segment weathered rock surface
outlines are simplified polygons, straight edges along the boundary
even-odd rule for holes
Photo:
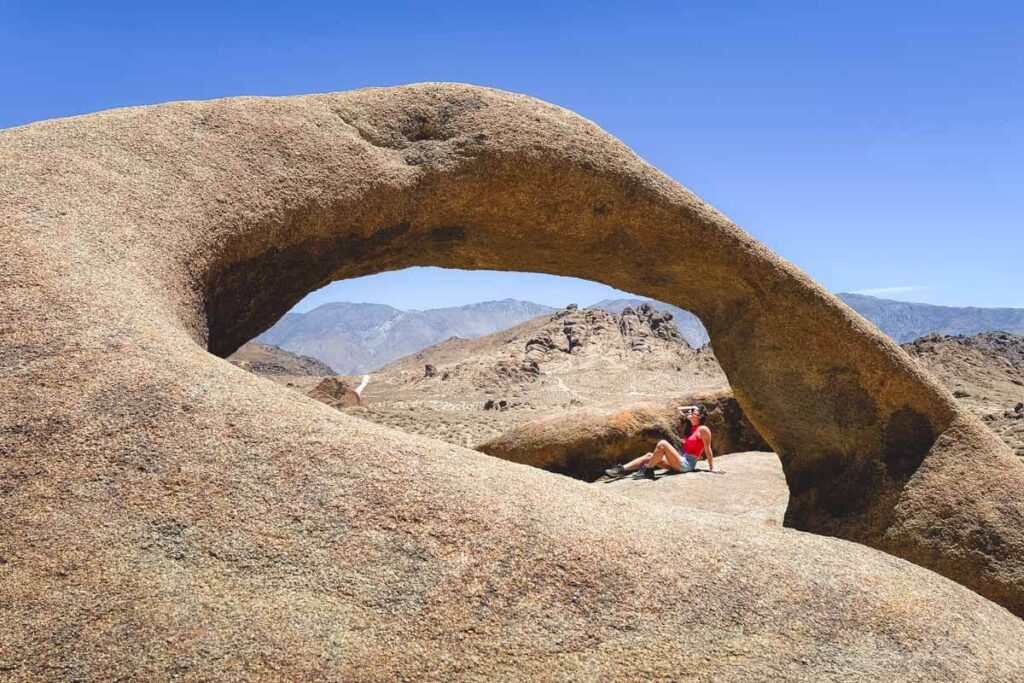
[[[1021,612],[1024,464],[893,343],[701,201],[584,118],[527,97],[469,86],[425,84],[338,94],[175,103],[44,122],[0,132],[0,554],[0,649],[7,678],[270,680],[563,678],[1020,680],[1024,673],[1024,624],[1009,612],[958,584],[894,557],[845,541],[624,499],[580,482],[358,420],[233,367],[221,358],[267,327],[302,296],[331,280],[413,265],[515,269],[587,277],[694,310],[705,322],[743,410],[782,458],[792,496],[786,522],[870,542],[940,571]],[[715,634],[699,647],[655,647],[668,634]],[[646,256],[686,243],[652,278]],[[697,567],[718,590],[697,590],[679,567]],[[649,580],[623,591],[637,575]]]
[[[526,344],[526,358],[536,363],[543,363],[560,354],[580,354],[592,347],[602,349],[619,348],[648,353],[653,352],[654,339],[659,339],[675,347],[688,348],[685,340],[671,321],[671,314],[658,312],[648,306],[637,312],[627,308],[619,316],[600,309],[580,309],[574,303],[550,316],[549,323],[541,328]]]
[[[679,449],[682,424],[677,406],[703,404],[708,411],[707,425],[712,431],[713,447],[716,453],[724,454],[734,452],[766,449],[767,445],[743,414],[737,402],[728,391],[709,394],[690,394],[656,402],[640,402],[611,409],[587,408],[567,411],[543,417],[517,427],[476,447],[479,451],[504,459],[587,480],[593,480],[601,476],[604,469],[648,452],[663,438]]]
[[[650,330],[650,335],[665,341],[686,344],[686,341],[674,323],[672,313],[655,310],[649,303],[643,303],[635,309],[625,307],[620,316],[620,331],[624,339],[628,340],[631,349],[647,351],[650,347],[646,330]]]
[[[782,526],[789,496],[780,461],[775,454],[762,452],[743,452],[718,456],[714,460],[717,473],[708,470],[706,463],[699,463],[697,471],[684,474],[674,474],[664,470],[658,470],[658,480],[634,480],[628,477],[616,479],[603,478],[592,484],[606,491],[629,498],[670,506],[725,515],[771,526]],[[689,522],[698,525],[702,519],[695,515]]]

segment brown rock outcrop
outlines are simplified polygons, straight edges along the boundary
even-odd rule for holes
[[[360,396],[350,385],[341,378],[332,376],[323,378],[318,385],[306,395],[334,408],[356,406],[360,405]]]
[[[249,342],[241,347],[227,359],[235,365],[259,375],[281,376],[285,375],[312,376],[332,375],[336,373],[331,367],[315,358],[294,354],[275,346],[261,343]]]
[[[672,313],[656,311],[650,304],[643,303],[634,311],[629,305],[624,309],[619,317],[619,325],[620,333],[631,349],[643,351],[650,349],[648,335],[667,341],[686,345],[686,341],[672,321]]]
[[[421,85],[335,94],[175,103],[44,122],[0,132],[0,568],[0,655],[8,678],[291,680],[506,678],[846,679],[1019,680],[1024,674],[1024,624],[1006,610],[922,568],[845,541],[619,499],[583,483],[358,420],[236,369],[221,358],[271,324],[304,294],[332,280],[414,265],[534,271],[593,278],[700,314],[744,412],[781,456],[792,495],[788,523],[861,540],[938,570],[1019,612],[1024,611],[1024,465],[887,338],[708,206],[584,118],[527,97],[463,85]],[[666,634],[715,633],[700,647],[650,647]],[[680,567],[694,567],[728,590],[696,590]],[[634,253],[667,255],[658,271]]]
[[[701,403],[708,411],[707,424],[712,431],[714,452],[721,454],[736,452],[766,450],[767,444],[745,417],[736,401],[729,392],[681,396],[667,401],[635,403],[612,410],[591,408],[568,411],[543,417],[512,429],[476,447],[480,451],[496,457],[587,480],[599,478],[607,467],[636,457],[653,449],[659,440],[665,439],[679,449],[681,423],[677,406]]]

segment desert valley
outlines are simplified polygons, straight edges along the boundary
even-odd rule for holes
[[[617,408],[643,403],[682,402],[689,397],[729,390],[728,382],[702,329],[692,315],[661,303],[630,300],[599,303],[585,310],[574,304],[471,339],[454,336],[359,374],[337,375],[322,361],[257,341],[242,346],[229,360],[242,367],[303,394],[313,394],[331,376],[330,391],[316,396],[355,416],[474,449],[518,426],[546,417],[596,409],[612,416]],[[946,319],[910,320],[911,327],[924,327],[927,333],[903,344],[903,348],[1024,458],[1024,335],[1000,331],[948,335],[930,330],[947,328],[951,317],[962,329],[975,330],[996,325],[1024,332],[1024,311],[1005,311],[1002,318],[993,322],[986,313],[949,309]],[[316,343],[329,348],[328,357],[343,358],[344,348],[327,343],[335,333],[321,326],[318,338],[292,344],[296,352]],[[544,308],[527,302],[504,302],[519,313]],[[351,306],[345,328],[358,327],[362,310]],[[873,300],[874,309],[914,308],[903,303]],[[652,436],[634,445],[639,454],[658,439]],[[687,335],[676,324],[680,316],[689,326]],[[472,320],[477,328],[486,328],[490,320]],[[503,302],[491,302],[472,308],[496,307]],[[398,347],[417,344],[401,338]]]

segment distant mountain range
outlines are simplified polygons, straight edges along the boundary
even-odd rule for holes
[[[900,343],[908,342],[927,334],[936,333],[948,335],[971,335],[983,332],[998,331],[1024,335],[1024,309],[1001,308],[952,307],[896,301],[849,293],[839,293],[838,297],[860,314],[875,324],[885,333]]]
[[[342,374],[360,374],[372,371],[392,361],[452,337],[471,339],[496,332],[555,310],[547,306],[509,298],[457,307],[402,311],[386,305],[339,302],[325,304],[306,313],[290,313],[253,341],[275,345],[292,352],[320,359]],[[897,301],[841,292],[839,298],[899,343],[905,343],[927,334],[967,335],[994,330],[1024,335],[1024,309],[997,308],[951,307]],[[676,324],[690,346],[697,348],[709,341],[705,328],[694,314],[672,305],[641,298],[606,299],[589,307],[619,314],[628,306],[634,309],[645,302],[660,310],[672,313]]]
[[[899,343],[909,342],[927,334],[971,335],[983,332],[998,331],[1024,335],[1024,309],[1000,308],[952,307],[897,301],[850,293],[840,293],[836,296],[858,313],[872,322],[882,331]],[[694,314],[669,304],[646,299],[635,298],[606,300],[594,304],[589,308],[598,308],[617,313],[627,306],[635,308],[646,301],[660,310],[673,313],[677,325],[691,346],[698,347],[710,340],[702,323]]]
[[[313,357],[325,362],[340,374],[360,374],[371,371],[394,360],[454,336],[469,339],[492,333],[554,310],[550,307],[509,298],[457,307],[404,311],[385,305],[361,303],[334,302],[322,305],[306,313],[288,313],[272,327],[257,337],[254,341],[277,346],[294,353]]]

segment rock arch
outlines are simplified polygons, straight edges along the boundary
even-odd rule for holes
[[[205,354],[225,355],[269,325],[305,293],[332,280],[415,265],[545,272],[589,278],[691,309],[703,318],[737,397],[751,421],[781,455],[793,497],[787,521],[791,526],[863,542],[944,574],[1020,614],[1024,611],[1024,468],[986,428],[965,412],[899,348],[803,274],[758,244],[731,222],[584,118],[531,98],[467,85],[425,84],[336,94],[176,103],[39,123],[0,133],[3,300],[15,324],[4,329],[3,357],[14,378],[2,389],[8,427],[0,446],[16,454],[8,472],[40,458],[54,467],[37,473],[39,496],[25,488],[8,531],[34,525],[28,514],[65,492],[91,502],[81,512],[41,512],[52,530],[81,530],[107,499],[73,475],[90,473],[131,488],[132,508],[155,516],[148,527],[131,526],[138,543],[119,557],[137,559],[156,547],[164,563],[216,545],[224,556],[264,558],[246,538],[227,550],[210,529],[238,531],[218,502],[203,521],[160,502],[176,472],[194,493],[234,470],[242,478],[219,493],[251,512],[260,506],[247,496],[275,477],[277,504],[317,518],[314,536],[336,539],[322,510],[339,505],[368,571],[385,566],[398,591],[373,593],[407,618],[432,581],[445,572],[421,558],[442,552],[402,535],[401,524],[428,529],[454,543],[458,535],[430,526],[441,492],[473,530],[488,524],[476,508],[497,495],[503,506],[550,505],[533,490],[579,502],[590,493],[511,465],[480,462],[473,467],[506,483],[502,493],[470,474],[457,491],[428,463],[429,476],[380,491],[372,478],[357,478],[361,489],[337,479],[338,469],[356,467],[369,434],[398,448],[438,451],[438,463],[469,457],[410,437],[376,431],[312,405],[298,404]],[[532,523],[501,522],[510,538],[493,552],[511,562]],[[792,554],[838,542],[781,535],[770,542]],[[500,617],[511,630],[539,616],[505,602]],[[263,541],[297,533],[275,506]],[[388,509],[389,526],[372,533],[351,515]],[[84,552],[120,537],[95,529],[74,545]],[[338,488],[327,491],[295,463],[298,456]],[[74,408],[67,398],[38,390],[58,385],[88,399]],[[397,494],[409,507],[399,524],[389,510]],[[653,556],[676,553],[651,539],[644,549]],[[697,618],[676,604],[667,619]],[[207,558],[199,563],[210,581],[217,571]],[[288,490],[288,476],[312,488]],[[571,578],[585,594],[592,579]],[[384,656],[368,644],[366,661]],[[50,566],[39,557],[31,570]]]
[[[959,433],[972,434],[984,428],[955,406],[953,399],[895,345],[797,269],[778,258],[701,200],[645,163],[621,143],[566,110],[526,98],[473,89],[370,90],[320,101],[321,115],[334,115],[333,125],[294,150],[295,141],[282,141],[293,159],[309,155],[303,164],[288,164],[292,184],[309,183],[322,203],[299,202],[273,229],[258,218],[229,232],[217,256],[204,274],[209,349],[223,356],[267,327],[309,291],[336,279],[414,265],[544,272],[587,278],[693,310],[705,321],[718,356],[742,406],[783,459],[793,498],[786,522],[795,527],[857,540],[913,559],[993,596],[975,577],[992,573],[987,558],[961,575],[962,550],[974,543],[943,520],[928,520],[960,538],[943,549],[935,546],[934,534],[904,533],[921,522],[900,517],[925,482],[906,487],[941,435],[957,420]],[[251,166],[245,175],[217,186],[232,197],[225,203],[241,213],[266,194],[251,184]],[[1005,448],[993,448],[991,457],[1024,483],[1024,471]],[[941,482],[946,494],[962,486]],[[337,176],[327,177],[324,168],[338,168]],[[955,564],[939,558],[952,552]]]

